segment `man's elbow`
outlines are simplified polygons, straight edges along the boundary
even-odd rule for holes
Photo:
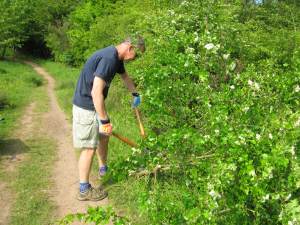
[[[104,97],[102,91],[92,89],[91,95],[93,100],[93,101],[97,100],[105,98]]]

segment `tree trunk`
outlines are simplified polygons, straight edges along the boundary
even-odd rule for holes
[[[3,47],[0,57],[0,58],[4,58],[4,57],[6,53],[6,47]]]

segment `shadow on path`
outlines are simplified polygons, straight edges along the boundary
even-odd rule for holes
[[[5,159],[13,161],[17,160],[17,161],[22,159],[24,154],[24,153],[28,152],[29,148],[21,139],[3,139],[5,140],[0,140],[0,160]]]

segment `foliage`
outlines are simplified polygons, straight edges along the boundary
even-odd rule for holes
[[[68,21],[72,25],[65,31],[71,47],[67,51],[73,64],[81,64],[94,50],[118,41],[129,33],[141,32],[147,38],[148,53],[127,68],[135,72],[139,87],[143,94],[143,111],[148,122],[149,136],[130,154],[113,160],[111,174],[115,182],[124,182],[145,177],[137,182],[145,183],[143,190],[132,192],[137,212],[147,219],[149,224],[239,224],[241,220],[245,224],[296,224],[299,220],[299,201],[300,175],[298,171],[299,143],[299,64],[299,26],[300,16],[294,3],[276,2],[257,5],[235,2],[207,0],[208,1],[179,1],[175,3],[167,1],[144,2],[142,7],[129,1],[123,3],[109,4],[108,8],[94,1],[88,1],[73,12]],[[99,14],[94,13],[91,3],[97,5]]]
[[[119,42],[128,36],[136,33],[138,29],[135,25],[140,24],[136,21],[140,21],[144,17],[143,10],[147,10],[151,4],[149,3],[139,5],[134,1],[118,1],[114,4],[115,1],[107,0],[89,0],[78,6],[62,24],[58,24],[50,28],[51,33],[47,37],[47,44],[52,49],[56,59],[60,61],[75,65],[80,65],[91,53],[100,48]]]
[[[28,34],[26,34],[25,30],[28,25],[29,21],[28,15],[32,9],[30,4],[28,0],[22,0],[14,1],[4,0],[0,2],[0,57],[4,56],[7,48],[13,48],[20,47],[22,42],[26,39]]]
[[[122,217],[118,216],[112,208],[113,207],[105,207],[107,208],[99,207],[94,207],[96,208],[89,207],[86,213],[68,214],[70,215],[65,216],[62,220],[58,221],[58,224],[63,225],[71,224],[75,221],[77,221],[87,223],[95,222],[96,225],[102,224],[103,225],[108,224],[111,222],[116,225],[122,225],[127,224],[128,220]]]
[[[299,224],[299,192],[300,188],[299,157],[300,116],[299,112],[300,76],[300,50],[297,44],[300,40],[299,26],[300,22],[299,4],[294,1],[264,1],[261,5],[251,1],[224,1],[218,0],[192,1],[145,0],[138,4],[134,0],[118,1],[108,1],[87,0],[76,6],[68,17],[50,27],[51,34],[47,36],[48,46],[52,49],[56,59],[74,65],[81,65],[89,55],[98,48],[117,43],[130,34],[141,33],[146,37],[147,53],[135,62],[127,66],[127,70],[133,73],[143,97],[143,112],[148,124],[148,137],[135,149],[129,154],[114,158],[111,163],[111,173],[113,181],[128,186],[133,178],[142,184],[143,189],[126,194],[131,195],[137,211],[150,224],[240,224],[242,220],[244,224]],[[77,215],[81,218],[93,220],[106,220],[111,211],[105,213],[99,209],[90,210],[86,215]],[[61,81],[58,91],[67,90],[65,97],[71,95],[74,80],[67,76],[65,81]]]
[[[275,224],[299,221],[299,217],[288,213],[290,201],[298,197],[299,183],[298,163],[299,133],[299,61],[295,60],[300,48],[295,45],[298,36],[295,20],[299,21],[298,13],[290,6],[284,4],[280,7],[287,8],[290,15],[294,15],[291,23],[282,30],[282,26],[288,15],[278,16],[283,10],[273,10],[280,5],[271,5],[252,9],[259,16],[242,20],[239,15],[240,9],[237,5],[227,12],[229,5],[222,5],[212,1],[202,2],[185,2],[171,10],[162,10],[146,19],[146,26],[153,35],[153,51],[156,55],[145,69],[136,69],[144,96],[144,110],[153,131],[139,148],[135,150],[127,160],[115,162],[113,176],[122,181],[128,174],[137,175],[146,171],[150,179],[148,194],[139,194],[143,199],[139,208],[149,219],[151,224],[237,224],[242,220],[246,224]],[[258,14],[269,15],[271,21],[276,17],[276,23],[270,23]],[[299,209],[299,201],[294,201],[295,210]],[[172,195],[172,187],[176,190]]]
[[[61,0],[57,1],[51,0],[37,0],[33,1],[29,0],[16,0],[14,1],[4,0],[0,2],[0,56],[4,57],[7,49],[21,49],[26,50],[30,53],[39,53],[46,52],[45,46],[45,38],[47,34],[48,26],[53,23],[59,23],[64,17],[68,15],[73,8],[81,1],[79,0]]]

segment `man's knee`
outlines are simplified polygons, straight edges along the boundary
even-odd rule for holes
[[[81,155],[92,156],[94,155],[95,151],[95,149],[93,148],[84,148],[83,150],[82,148]]]

